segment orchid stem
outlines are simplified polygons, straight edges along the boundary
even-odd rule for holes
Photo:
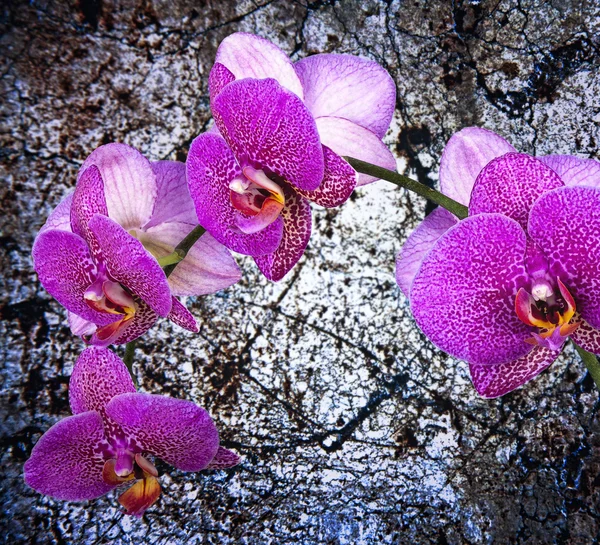
[[[461,220],[468,216],[468,208],[438,191],[408,177],[395,172],[352,157],[344,157],[345,160],[358,172],[391,182],[400,187],[410,190],[444,208],[452,213]]]
[[[186,257],[188,252],[197,241],[206,231],[204,227],[198,225],[176,246],[173,253],[162,259],[171,258],[174,260],[164,266],[159,260],[159,262],[168,278],[177,265]],[[179,256],[179,259],[175,260],[175,256]]]
[[[600,390],[600,364],[596,355],[585,350],[573,342],[575,348],[586,367],[590,375],[594,381],[598,389]]]
[[[125,347],[125,352],[123,360],[129,372],[136,387],[138,386],[137,380],[136,376],[133,371],[133,362],[136,344],[136,339],[127,343]]]

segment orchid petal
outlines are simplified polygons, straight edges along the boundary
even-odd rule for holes
[[[470,363],[469,367],[474,387],[481,396],[489,399],[502,396],[521,386],[538,375],[553,363],[560,353],[560,350],[551,350],[547,348],[536,346],[526,355],[518,359],[499,365],[485,365]]]
[[[481,214],[464,220],[446,232],[426,255],[414,279],[410,292],[411,306],[416,322],[428,338],[441,349],[458,358],[480,365],[491,365],[505,363],[524,356],[533,348],[524,341],[531,336],[530,329],[518,319],[513,307],[520,280],[525,278],[524,260],[526,249],[526,235],[515,221],[499,214]]]
[[[386,70],[374,61],[351,55],[329,54],[316,54],[301,60],[295,64],[296,71],[302,83],[304,91],[304,102],[315,118],[329,116],[346,119],[373,132],[378,138],[382,138],[388,129],[395,109],[396,91],[395,83]]]
[[[594,187],[600,189],[600,162],[592,159],[584,159],[572,156],[564,155],[550,155],[546,156],[536,157],[541,161],[558,175],[566,186],[583,186]]]
[[[127,230],[141,227],[149,221],[153,211],[157,194],[156,177],[148,160],[137,150],[124,144],[112,143],[97,148],[86,160],[80,170],[80,177],[90,166],[95,165],[99,170],[103,181],[108,215],[115,221]]]
[[[227,67],[218,62],[213,65],[209,75],[209,92],[211,103],[214,99],[222,90],[225,86],[234,81],[236,78],[232,72]]]
[[[103,259],[112,278],[121,284],[144,301],[159,315],[164,317],[169,313],[171,306],[171,292],[164,272],[156,260],[144,248],[141,242],[137,240],[109,217],[96,215],[89,221],[88,225],[102,253]]]
[[[126,509],[125,514],[141,518],[147,509],[153,505],[159,499],[161,492],[160,484],[157,478],[153,476],[147,476],[135,482],[130,488],[120,495],[118,501]]]
[[[197,333],[199,330],[199,326],[195,318],[183,304],[173,296],[172,301],[172,306],[171,311],[167,317],[172,322],[189,331]]]
[[[166,462],[183,471],[198,471],[207,467],[216,454],[219,446],[218,432],[209,414],[203,409],[192,402],[163,396],[140,393],[128,393],[117,396],[110,401],[106,408],[107,414],[123,429],[127,436],[131,437],[146,451],[162,459]]]
[[[219,446],[217,453],[210,463],[208,465],[205,469],[223,469],[233,467],[239,464],[241,460],[240,456],[236,453],[232,451]]]
[[[240,280],[241,274],[236,262],[227,248],[215,240],[209,233],[205,233],[191,248],[184,259],[178,263],[168,279],[172,294],[180,296],[191,296],[203,295],[217,292],[234,284]],[[150,229],[140,235],[140,239],[146,248],[159,258],[170,254],[178,243],[193,230],[193,226],[185,223],[173,222],[159,225]]]
[[[454,134],[447,143],[442,155],[439,174],[440,188],[441,192],[464,205],[469,206],[472,189],[476,179],[480,172],[490,161],[507,153],[516,152],[515,148],[508,143],[505,139],[488,130],[476,127],[468,127]]]
[[[134,384],[127,368],[124,363],[115,353],[108,349],[91,347],[81,353],[75,364],[69,383],[69,400],[73,414],[78,414],[90,411],[96,411],[104,416],[105,407],[110,400],[117,395],[136,391]]]
[[[253,258],[263,274],[270,280],[277,281],[283,278],[299,260],[302,256],[310,238],[311,230],[311,210],[309,202],[292,190],[286,188],[285,198],[286,204],[282,212],[284,227],[283,235],[280,245],[274,253]]]
[[[321,117],[316,119],[316,123],[322,143],[340,156],[349,156],[391,170],[396,171],[396,162],[391,152],[376,134],[348,120],[334,117]],[[375,177],[359,173],[357,186],[361,186],[376,181]]]
[[[95,331],[97,327],[94,323],[81,317],[74,313],[68,310],[67,316],[70,329],[73,334],[80,337],[92,335]]]
[[[135,313],[132,319],[128,320],[127,326],[120,331],[118,337],[110,343],[116,345],[125,344],[138,338],[151,328],[156,322],[158,318],[157,314],[145,303],[138,299],[136,302],[136,306]],[[89,344],[95,344],[92,339]]]
[[[323,180],[320,186],[314,191],[310,191],[296,190],[300,195],[314,203],[327,208],[337,207],[345,202],[350,196],[356,186],[358,177],[356,171],[343,159],[326,146],[323,146],[323,152],[325,164],[325,171]]]
[[[438,207],[431,212],[419,225],[408,238],[397,257],[396,264],[396,281],[407,298],[410,296],[410,289],[415,276],[418,271],[425,256],[443,234],[458,222],[457,218],[444,208]]]
[[[560,278],[574,298],[577,304],[577,311],[593,328],[600,329],[600,190],[590,187],[576,186],[556,189],[541,196],[532,207],[529,223],[529,234],[539,247],[544,249],[552,275]]]
[[[88,287],[94,282],[97,271],[96,266],[92,258],[87,244],[82,238],[75,234],[67,231],[48,230],[37,236],[32,251],[34,267],[44,288],[62,305],[68,310],[99,325],[106,325],[119,319],[118,316],[96,311],[89,307],[85,302],[84,295]]]
[[[63,199],[52,212],[47,219],[45,223],[40,230],[38,234],[40,234],[48,230],[59,230],[71,232],[70,210],[71,208],[74,193],[72,192],[65,197]]]
[[[536,159],[524,154],[511,153],[495,159],[485,166],[477,178],[472,191],[469,207],[469,215],[497,212],[514,219],[526,230],[530,209],[539,196],[548,191],[564,185],[554,171]]]
[[[26,483],[38,492],[60,500],[73,501],[89,500],[104,495],[115,487],[105,483],[102,477],[104,461],[100,446],[105,440],[105,436],[102,419],[99,413],[91,411],[63,419],[50,428],[38,441],[32,451],[31,456],[24,465],[24,475]]]
[[[234,178],[242,176],[242,171],[236,162],[232,152],[220,135],[212,133],[204,133],[196,138],[191,145],[186,165],[190,193],[194,202],[199,223],[209,231],[216,240],[232,250],[247,255],[259,255],[273,252],[278,246],[281,240],[283,229],[283,221],[278,219],[259,233],[247,235],[238,230],[235,226],[240,213],[231,205],[229,185]]]
[[[253,79],[244,79],[233,82],[225,87],[215,99],[212,108],[216,124],[242,167],[251,166],[277,175],[300,189],[313,190],[320,185],[324,173],[324,165],[323,154],[315,121],[306,107],[297,96],[279,85],[274,79],[257,80]]]
[[[194,204],[190,196],[186,176],[185,163],[177,161],[160,161],[151,163],[152,169],[156,176],[157,188],[157,195],[151,219],[144,227],[144,229],[159,225],[165,222],[182,222],[195,225],[197,221]]]
[[[579,327],[570,336],[573,341],[582,348],[587,351],[600,356],[600,330],[593,327],[584,320],[578,319],[573,320],[579,322]]]
[[[278,47],[269,41],[253,34],[239,32],[230,35],[222,41],[218,48],[215,61],[223,65],[232,72],[237,80],[245,78],[253,78],[257,79],[274,78],[281,85],[302,99],[303,95],[302,85],[291,62],[286,54]]]

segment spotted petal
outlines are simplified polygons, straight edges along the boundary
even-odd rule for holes
[[[524,154],[510,153],[493,160],[481,171],[474,185],[469,206],[469,215],[490,212],[500,213],[513,219],[526,229],[530,210],[534,202],[544,193],[553,189],[563,186],[562,181],[554,171],[536,159]]]
[[[144,301],[159,315],[164,317],[169,313],[171,306],[171,292],[164,272],[156,260],[144,248],[142,244],[111,219],[105,216],[96,215],[89,221],[88,225],[102,253],[103,259],[112,278],[123,285]]]
[[[215,60],[232,72],[236,79],[251,78],[257,79],[274,78],[281,85],[302,99],[303,95],[302,85],[286,53],[268,40],[252,34],[239,32],[230,35],[222,41],[218,48]]]
[[[32,252],[34,267],[44,288],[62,305],[68,310],[99,325],[106,325],[120,319],[116,316],[90,309],[84,299],[84,295],[88,287],[94,282],[97,269],[87,245],[83,239],[77,235],[68,231],[48,230],[37,236]]]
[[[474,387],[483,398],[494,398],[504,395],[521,386],[538,375],[551,365],[558,356],[561,351],[540,347],[534,347],[526,356],[500,365],[481,365],[470,363],[469,367]]]
[[[232,250],[242,254],[254,256],[273,252],[280,243],[283,230],[283,220],[279,218],[260,232],[252,234],[244,234],[236,228],[238,217],[242,214],[231,205],[229,184],[237,177],[241,176],[242,172],[225,140],[217,133],[204,133],[194,140],[190,149],[186,165],[190,193],[194,202],[199,223],[209,231],[216,240]]]
[[[443,208],[439,207],[431,212],[419,225],[408,238],[397,257],[396,264],[396,281],[407,298],[410,296],[410,289],[414,278],[418,271],[425,256],[434,245],[437,240],[449,229],[457,223],[457,218],[452,214]]]
[[[217,453],[213,459],[206,468],[209,469],[223,469],[233,467],[239,464],[241,459],[239,455],[232,451],[219,446]]]
[[[587,351],[600,356],[600,330],[593,327],[584,320],[581,319],[576,316],[573,322],[579,322],[579,327],[570,336],[573,341],[582,348]]]
[[[32,450],[31,456],[24,466],[25,482],[38,492],[61,500],[72,501],[81,501],[100,497],[115,487],[105,483],[102,477],[104,462],[100,446],[105,440],[102,418],[98,412],[91,411],[63,419],[53,426],[41,437]]]
[[[596,329],[600,329],[600,190],[589,187],[577,186],[560,188],[542,195],[534,205],[531,211],[529,225],[529,234],[547,256],[549,265],[553,275],[561,279],[575,299],[578,311],[586,322]]]
[[[334,117],[323,117],[315,119],[322,143],[340,156],[348,156],[365,161],[390,170],[396,170],[396,162],[391,152],[376,134],[348,120]],[[359,173],[357,186],[361,186],[377,180],[375,177]]]
[[[209,75],[209,92],[211,101],[211,105],[214,99],[222,90],[225,86],[234,81],[236,78],[232,72],[227,67],[222,64],[217,62],[213,66]]]
[[[110,401],[106,409],[109,416],[121,426],[127,435],[133,438],[146,451],[162,459],[175,467],[184,471],[198,471],[207,467],[216,454],[219,446],[218,432],[208,413],[203,409],[191,402],[157,395],[138,393],[128,393],[117,396]]]
[[[550,155],[537,158],[543,163],[557,173],[565,185],[570,186],[585,186],[594,187],[600,189],[600,162],[592,159],[584,159],[572,156],[564,155]]]
[[[269,174],[273,173],[301,189],[312,190],[316,189],[322,181],[324,172],[324,159],[318,132],[313,117],[298,96],[285,89],[274,79],[256,80],[252,78],[233,82],[225,87],[215,99],[212,108],[216,124],[242,167],[250,166],[264,170]]]
[[[172,300],[172,306],[171,311],[167,317],[172,322],[189,331],[198,333],[199,327],[194,317],[185,306],[177,298],[173,297]]]
[[[226,247],[215,240],[209,233],[205,233],[192,247],[184,260],[178,263],[168,280],[172,294],[180,296],[195,296],[213,293],[231,286],[240,280],[241,276],[240,270],[231,254]],[[139,236],[146,248],[159,258],[172,253],[175,246],[193,229],[193,225],[177,222],[170,222],[159,225],[148,230]]]
[[[153,211],[157,194],[156,177],[148,160],[137,150],[124,144],[112,143],[97,148],[86,160],[80,170],[80,177],[92,164],[97,167],[104,183],[105,196],[109,214],[111,218],[127,230],[141,227],[149,221]]]
[[[315,118],[322,117],[332,117],[343,118],[371,131],[379,138],[383,137],[388,129],[395,109],[396,89],[394,82],[386,70],[374,61],[352,55],[326,54],[317,54],[296,62],[295,67],[304,89],[304,102]]]
[[[475,127],[468,127],[454,134],[447,143],[441,158],[439,176],[441,192],[468,207],[473,186],[477,177],[481,171],[490,161],[507,153],[515,152],[514,147],[501,137],[488,130]]]
[[[136,303],[136,309],[134,317],[127,323],[127,327],[120,331],[119,335],[115,340],[111,341],[111,344],[119,345],[127,343],[138,338],[151,328],[156,322],[158,318],[157,314],[145,303],[137,298]],[[89,344],[94,344],[93,337]]]
[[[308,201],[289,188],[286,188],[285,196],[286,204],[282,212],[284,223],[284,230],[281,243],[274,253],[254,258],[261,272],[270,280],[277,281],[283,278],[299,260],[302,256],[310,238],[311,230],[311,209]]]
[[[336,207],[344,203],[351,195],[357,183],[357,172],[343,159],[325,146],[323,146],[323,152],[325,163],[325,172],[323,180],[320,186],[315,191],[307,191],[297,190],[298,193],[315,204],[328,208]]]
[[[90,347],[82,352],[76,362],[69,383],[69,399],[73,415],[90,411],[96,411],[102,415],[108,402],[117,395],[136,391],[134,384],[127,368],[121,359],[113,352],[105,348]]]
[[[73,197],[73,192],[71,192],[62,200],[52,212],[41,229],[38,234],[40,234],[47,230],[58,230],[71,231],[70,213]]]
[[[444,233],[425,257],[414,279],[410,294],[412,310],[417,323],[430,340],[441,349],[458,358],[480,365],[489,365],[505,363],[524,356],[533,348],[524,341],[531,336],[529,328],[519,320],[514,309],[515,296],[525,276],[524,260],[526,249],[526,235],[515,221],[499,214],[481,214],[464,220]]]

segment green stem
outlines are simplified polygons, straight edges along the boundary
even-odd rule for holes
[[[460,219],[465,219],[468,215],[468,208],[443,194],[419,182],[393,171],[350,157],[343,158],[358,172],[370,175],[390,182],[400,187],[410,190],[448,210]]]
[[[171,274],[179,262],[184,259],[191,248],[206,231],[202,226],[198,225],[176,246],[173,253],[166,257],[177,255],[181,259],[165,266],[161,264],[167,277]]]
[[[174,251],[170,254],[161,258],[158,258],[158,262],[161,267],[164,268],[170,265],[179,263],[183,259],[179,253]]]
[[[128,369],[136,387],[138,386],[136,376],[133,371],[133,362],[135,350],[136,343],[135,339],[126,344],[125,350],[125,354],[123,360]]]
[[[600,364],[597,357],[593,354],[585,350],[573,342],[575,348],[586,367],[588,371],[595,383],[598,389],[600,390]]]

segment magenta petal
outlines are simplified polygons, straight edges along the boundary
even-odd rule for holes
[[[189,311],[177,298],[173,297],[172,300],[172,306],[171,311],[167,317],[172,322],[189,331],[197,333],[199,330],[199,326],[195,318]]]
[[[600,329],[600,190],[588,187],[577,186],[560,188],[542,195],[534,205],[531,211],[529,225],[529,234],[547,256],[551,272],[562,280],[576,301],[577,310],[592,327]]]
[[[216,56],[216,63],[220,63],[233,73],[236,79],[251,78],[259,79],[272,78],[278,81],[281,85],[297,95],[298,97],[303,98],[303,92],[302,85],[291,62],[286,54],[278,47],[269,41],[253,34],[239,32],[230,35],[220,43]]]
[[[160,161],[150,164],[156,176],[158,194],[150,221],[144,225],[144,229],[166,222],[183,222],[195,225],[197,221],[194,204],[190,196],[186,176],[185,163],[174,161]]]
[[[127,343],[138,338],[151,328],[156,322],[158,318],[157,314],[145,303],[141,300],[137,300],[135,314],[133,318],[127,322],[127,326],[121,330],[119,335],[111,344],[119,345]],[[94,344],[93,338],[90,344]]]
[[[396,93],[395,83],[387,72],[374,61],[352,55],[328,54],[317,54],[301,60],[294,65],[302,83],[304,91],[304,102],[315,118],[329,116],[347,119],[371,131],[381,139],[389,127],[395,109]]]
[[[104,462],[100,445],[105,442],[105,437],[102,419],[99,413],[91,411],[63,419],[50,428],[39,440],[34,447],[30,457],[24,465],[25,482],[38,492],[61,500],[72,501],[81,501],[96,498],[105,494],[115,487],[105,483],[102,477]]]
[[[231,205],[229,185],[234,178],[242,176],[242,172],[225,140],[219,134],[205,133],[196,138],[191,145],[186,165],[190,193],[194,202],[199,223],[209,231],[216,240],[232,250],[247,255],[258,255],[271,253],[277,248],[281,240],[283,229],[283,221],[279,219],[259,233],[247,235],[235,227],[240,213]]]
[[[284,230],[281,244],[274,253],[264,256],[254,257],[255,261],[262,273],[270,280],[277,281],[283,278],[299,260],[302,256],[310,238],[311,230],[311,209],[308,202],[294,191],[287,188],[285,194],[286,205],[282,212],[284,223]]]
[[[584,186],[600,188],[600,162],[592,159],[582,159],[577,157],[565,155],[550,155],[537,158],[555,172],[556,172],[566,186]]]
[[[95,410],[103,416],[106,404],[115,396],[123,393],[136,392],[135,386],[125,364],[115,353],[108,349],[91,347],[82,352],[76,362],[69,383],[69,399],[72,412],[77,414]]]
[[[239,464],[241,460],[240,456],[236,453],[232,451],[219,446],[217,453],[213,459],[206,468],[209,469],[223,469],[233,467]]]
[[[534,347],[526,356],[500,365],[481,365],[470,363],[469,367],[474,387],[483,398],[495,398],[506,394],[521,386],[538,375],[553,363],[560,353],[560,350],[553,351],[542,347]]]
[[[390,170],[396,170],[396,161],[391,152],[376,134],[346,119],[331,117],[316,118],[317,126],[322,143],[340,156],[348,156],[365,161]],[[361,173],[358,177],[358,187],[377,180],[377,178]]]
[[[357,184],[357,173],[344,159],[325,146],[323,146],[323,152],[325,164],[325,171],[323,180],[320,186],[314,191],[307,191],[297,190],[298,193],[307,199],[323,207],[330,208],[338,206],[344,203],[349,198]]]
[[[548,191],[563,186],[562,182],[555,172],[536,159],[524,154],[510,153],[493,160],[481,171],[474,185],[469,206],[469,215],[475,215],[481,213],[500,213],[513,219],[526,229],[530,209],[539,196]]]
[[[414,279],[410,292],[411,306],[416,322],[430,340],[441,349],[458,358],[481,365],[501,364],[524,356],[533,348],[524,341],[531,336],[529,329],[516,315],[514,304],[519,285],[525,277],[524,259],[526,250],[526,235],[516,222],[499,214],[480,214],[461,221],[442,236],[425,257]]]
[[[324,172],[324,162],[320,139],[314,119],[306,107],[296,95],[280,86],[274,79],[257,80],[247,79],[236,81],[226,86],[215,99],[212,108],[216,124],[242,167],[250,166],[264,170],[269,174],[274,173],[300,189],[313,190],[320,185]]]
[[[232,72],[226,67],[224,65],[217,62],[213,66],[209,75],[209,91],[211,103],[217,95],[221,92],[224,87],[236,79]]]
[[[407,298],[410,296],[410,289],[414,278],[418,271],[425,256],[433,246],[438,239],[449,229],[457,223],[458,219],[444,208],[438,207],[431,212],[419,225],[408,238],[397,257],[396,264],[396,281]]]
[[[488,130],[475,127],[468,127],[453,135],[447,144],[442,155],[439,174],[441,192],[464,205],[469,206],[471,192],[476,179],[483,168],[492,160],[505,154],[517,151],[505,139]]]
[[[97,271],[96,266],[90,254],[88,246],[82,238],[75,234],[67,231],[48,230],[37,236],[32,251],[34,267],[44,288],[62,305],[68,310],[99,325],[106,325],[117,320],[117,316],[99,312],[90,308],[84,300],[84,294],[88,287],[94,282]]]
[[[139,393],[119,395],[111,400],[107,406],[107,414],[122,427],[127,436],[132,437],[143,449],[179,469],[185,471],[198,471],[205,468],[216,455],[219,444],[218,432],[209,414],[203,409],[192,402],[163,396]]]
[[[579,326],[574,333],[570,336],[573,341],[582,348],[587,351],[600,356],[600,330],[593,327],[584,320],[581,320]]]
[[[74,193],[72,192],[62,200],[52,212],[40,230],[38,234],[40,234],[48,230],[55,230],[72,231],[71,227],[70,212]]]
[[[145,250],[142,244],[111,219],[97,214],[87,223],[102,253],[103,259],[112,278],[124,286],[147,303],[158,315],[165,317],[169,313],[171,306],[171,292],[164,272],[154,257]]]
[[[215,240],[209,233],[205,233],[192,247],[183,261],[179,262],[168,279],[172,294],[180,296],[192,296],[203,295],[217,292],[234,284],[240,280],[241,273],[234,258],[226,247]],[[186,223],[170,222],[150,229],[143,234],[143,240],[146,247],[159,257],[165,256],[171,253],[176,246],[194,227]]]
[[[156,178],[149,161],[137,150],[124,144],[112,143],[97,148],[86,160],[80,169],[80,173],[84,173],[89,166],[94,165],[99,169],[104,185],[105,196],[109,214],[111,218],[127,230],[141,227],[147,223],[151,217],[157,195]]]

